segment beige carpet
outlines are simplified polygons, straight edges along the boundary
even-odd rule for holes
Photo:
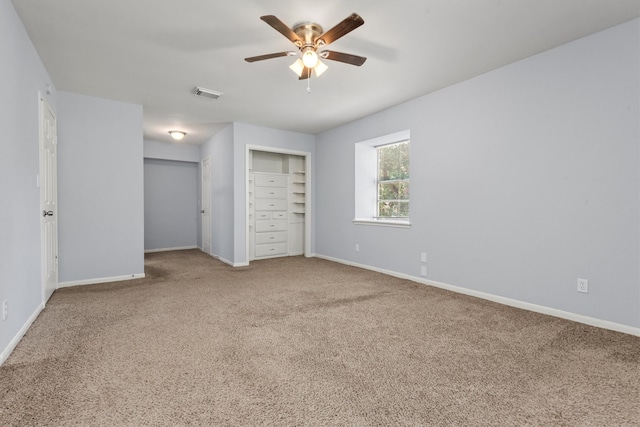
[[[435,426],[640,426],[640,338],[529,312],[318,259],[295,257],[252,262],[250,267],[233,269],[195,250],[146,255],[146,279],[58,290],[0,372],[0,424],[14,426],[45,425],[55,426],[86,425],[329,426],[414,425]]]

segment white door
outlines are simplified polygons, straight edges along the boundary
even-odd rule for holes
[[[211,180],[211,175],[210,158],[207,158],[202,161],[202,206],[201,210],[202,218],[202,239],[203,251],[208,254],[211,254],[211,217],[210,213],[211,207],[211,190],[210,186]]]
[[[41,252],[43,299],[45,304],[57,287],[58,277],[57,213],[57,141],[55,116],[47,102],[41,98],[40,103],[40,204],[41,230]]]

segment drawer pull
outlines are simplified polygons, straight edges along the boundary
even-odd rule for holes
[[[270,237],[271,240],[275,239],[275,237]]]

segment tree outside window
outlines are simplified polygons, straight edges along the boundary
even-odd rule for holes
[[[404,141],[398,143],[377,147],[378,166],[377,183],[377,218],[409,218],[409,141]]]

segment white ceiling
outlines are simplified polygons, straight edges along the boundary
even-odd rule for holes
[[[499,67],[640,16],[640,0],[313,0],[107,0],[12,0],[57,89],[144,105],[144,139],[170,142],[169,129],[180,129],[189,133],[183,143],[200,144],[232,121],[315,134],[402,102],[470,78]],[[330,49],[368,57],[362,68],[328,60],[329,70],[319,78],[311,78],[311,94],[307,94],[307,84],[287,68],[294,59],[285,57],[252,63],[244,62],[245,57],[290,50],[295,46],[258,17],[272,13],[289,25],[302,21],[313,21],[328,29],[355,11],[362,16],[366,24],[330,45]],[[196,85],[225,93],[219,100],[199,98],[190,93]]]

